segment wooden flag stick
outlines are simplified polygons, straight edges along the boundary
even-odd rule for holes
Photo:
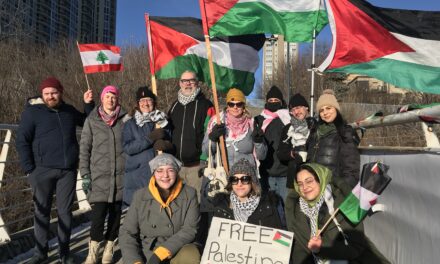
[[[89,83],[88,78],[86,73],[84,73],[87,85],[88,90],[91,90]],[[80,55],[81,53],[80,52],[79,43],[77,40],[76,42],[79,53]]]
[[[337,208],[327,221],[324,226],[320,229],[319,230],[317,234],[316,235],[316,236],[320,236],[321,234],[327,227],[330,223],[335,217],[337,213],[338,213],[340,209],[338,208]]]

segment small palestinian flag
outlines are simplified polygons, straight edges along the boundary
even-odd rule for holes
[[[292,237],[288,235],[281,232],[277,231],[274,236],[272,240],[283,245],[287,247],[289,247],[292,241]]]
[[[422,92],[440,94],[440,44],[440,12],[392,9],[376,7],[363,0],[326,0],[326,4],[333,37],[332,48],[328,56],[318,69],[320,71],[352,73],[366,75],[385,81],[399,87]]]
[[[314,28],[317,35],[328,22],[327,15],[321,0],[297,0],[293,1],[281,0],[199,0],[201,11],[202,9],[202,17],[206,22],[210,36],[229,36],[262,33],[283,34],[287,42],[308,42],[312,41]]]
[[[360,181],[339,207],[340,211],[354,224],[360,223],[371,207],[371,206],[375,204],[378,197],[392,180],[387,174],[389,167],[383,163],[373,162],[364,165],[361,176]]]
[[[92,73],[101,72],[116,71],[120,71],[123,69],[121,60],[120,49],[119,47],[105,44],[78,44],[79,50],[85,74]]]
[[[184,71],[189,70],[196,72],[199,79],[209,85],[211,84],[205,39],[203,34],[202,23],[200,19],[187,17],[183,18],[171,17],[148,17],[146,14],[147,32],[150,41],[150,65],[154,65],[152,72],[158,79],[179,78]],[[258,51],[263,47],[265,40],[265,36],[262,34],[258,35],[251,35],[210,39],[211,44],[214,68],[216,79],[217,90],[225,92],[232,87],[238,88],[247,95],[251,93],[255,81],[254,74],[259,65],[259,60]]]

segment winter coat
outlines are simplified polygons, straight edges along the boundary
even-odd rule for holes
[[[136,124],[136,120],[133,118],[128,119],[124,125],[122,139],[123,137],[123,149],[126,156],[123,199],[126,204],[130,205],[131,203],[132,197],[135,191],[144,187],[147,187],[152,174],[148,162],[155,157],[155,152],[153,148],[154,143],[147,137],[155,128],[155,123],[151,122],[145,124],[141,127]]]
[[[203,93],[199,93],[195,100],[184,106],[176,100],[172,105],[168,113],[169,120],[172,133],[172,142],[176,150],[176,157],[183,162],[184,166],[191,166],[191,165],[199,162],[202,154],[202,142],[206,125],[211,116],[214,115],[214,111],[212,103],[207,99],[205,97]]]
[[[122,145],[122,134],[123,124],[122,120],[126,111],[121,110],[115,123],[111,127],[106,124],[98,114],[98,108],[95,108],[86,120],[82,131],[80,145],[80,161],[79,166],[80,172],[83,177],[87,175],[91,176],[91,191],[88,195],[88,199],[89,203],[102,202],[112,203],[116,201],[122,201],[124,168],[125,160]]]
[[[281,133],[284,126],[280,118],[276,118],[268,125],[264,133],[265,140],[267,145],[267,153],[265,159],[261,161],[259,169],[261,178],[272,177],[287,177],[287,169],[288,169],[286,164],[281,163],[277,155],[277,151],[279,146]],[[260,115],[256,117],[254,122],[258,123],[261,128],[264,120],[263,116]]]
[[[333,177],[338,177],[343,178],[352,188],[358,183],[360,175],[360,155],[357,148],[359,141],[357,134],[351,126],[345,125],[339,134],[337,130],[335,130],[319,138],[317,132],[317,127],[312,129],[307,143],[307,162],[314,162],[328,167],[332,172]]]
[[[226,142],[226,148],[228,159],[228,164],[231,168],[233,164],[243,158],[247,159],[247,160],[257,168],[255,158],[262,161],[266,156],[267,150],[267,146],[265,142],[261,143],[254,143],[252,139],[252,129],[249,129],[247,133],[241,140],[234,143],[230,143]],[[209,132],[207,131],[203,140],[203,153],[207,155],[209,154]],[[211,142],[211,149],[213,158],[217,150],[217,145],[215,142]],[[255,149],[255,157],[254,157],[254,147]],[[228,134],[228,128],[226,128],[227,132]]]
[[[322,246],[317,256],[324,259],[331,259],[348,260],[349,263],[360,263],[371,264],[390,263],[375,247],[369,239],[365,236],[362,223],[355,226],[344,217],[342,213],[339,213],[335,216],[347,238],[348,245],[345,246],[344,237],[338,229],[333,221],[329,225],[321,234],[322,240]],[[289,231],[294,232],[295,236],[293,245],[292,264],[315,264],[311,251],[306,247],[311,236],[311,229],[309,220],[305,214],[300,210],[299,197],[298,192],[291,190],[288,195],[285,203],[287,224]],[[335,210],[341,204],[347,195],[351,192],[351,188],[341,179],[333,179],[331,184]],[[320,209],[318,219],[318,228],[322,228],[330,216],[326,203],[323,203]]]
[[[275,192],[269,191],[268,193],[261,196],[259,204],[253,213],[249,217],[247,223],[252,224],[269,227],[280,229],[286,229],[286,224],[284,212],[284,206],[281,198]],[[212,216],[234,220],[234,215],[233,210],[230,205],[230,193],[219,193],[214,197],[213,202],[215,208]]]
[[[66,169],[76,169],[78,165],[78,158],[79,148],[76,133],[76,126],[82,126],[86,118],[86,114],[81,113],[72,106],[63,102],[60,105],[57,109],[48,108],[40,97],[29,98],[23,112],[17,133],[16,146],[20,159],[20,165],[25,173],[30,173],[38,166],[49,168]],[[94,103],[85,104],[85,112],[88,113],[93,109]]]
[[[143,263],[150,258],[156,248],[161,247],[168,249],[173,256],[185,245],[192,242],[195,238],[197,227],[200,219],[197,196],[194,188],[184,184],[178,196],[171,202],[170,206],[172,213],[171,219],[168,215],[166,209],[161,209],[161,205],[156,201],[147,187],[139,190],[134,194],[132,203],[125,217],[124,222],[120,230],[119,243],[123,257],[123,263],[134,263],[139,260]]]

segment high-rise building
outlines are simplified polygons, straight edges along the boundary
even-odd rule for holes
[[[77,41],[84,43],[91,43],[95,42],[113,44],[115,43],[116,20],[116,0],[8,0],[0,0],[1,7],[0,12],[0,36],[2,39],[10,37],[16,37],[25,41],[30,41],[41,43],[55,44],[62,40]]]
[[[288,45],[289,47],[290,69],[298,57],[298,43],[288,43],[284,41],[284,37],[281,35],[273,35],[267,39],[264,45],[263,52],[263,66],[262,73],[263,87],[263,91],[267,90],[271,85],[281,82],[287,88],[287,63]]]

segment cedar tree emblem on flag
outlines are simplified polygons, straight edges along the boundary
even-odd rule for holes
[[[116,71],[121,71],[123,67],[122,66],[120,51],[120,47],[104,44],[79,44],[78,46],[80,53],[81,58],[83,65],[84,71],[86,74],[91,73],[101,72]]]
[[[375,204],[378,197],[388,185],[392,179],[386,174],[390,166],[377,162],[373,162],[364,165],[361,175],[360,181],[339,207],[339,210],[354,224],[358,224],[365,217],[371,206]]]
[[[399,87],[415,90],[421,92],[440,94],[440,44],[440,11],[430,11],[406,10],[376,7],[363,0],[326,0],[328,15],[333,37],[333,43],[329,55],[319,67],[318,71],[339,72],[367,75],[395,85]]]

